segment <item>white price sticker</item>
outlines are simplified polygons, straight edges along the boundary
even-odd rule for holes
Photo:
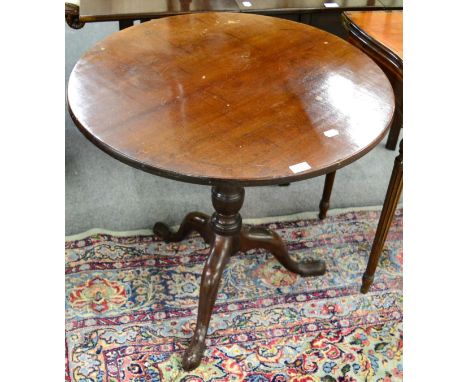
[[[329,2],[322,4],[325,6],[323,7],[331,8],[335,8],[339,7],[339,4],[338,4],[334,2]]]
[[[336,129],[331,129],[326,131],[325,130],[324,135],[327,137],[333,137],[340,134],[339,133]]]
[[[306,162],[302,162],[297,164],[289,166],[290,170],[294,173],[298,173],[311,169],[311,166]]]

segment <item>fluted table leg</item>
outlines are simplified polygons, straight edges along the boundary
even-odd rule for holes
[[[397,206],[400,198],[403,184],[403,139],[400,143],[400,153],[395,159],[394,165],[386,196],[373,243],[368,262],[367,267],[362,279],[361,293],[367,293],[374,280],[374,276],[383,248]]]

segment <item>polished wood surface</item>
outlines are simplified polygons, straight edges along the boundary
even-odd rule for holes
[[[239,10],[235,0],[158,0],[160,1],[151,0],[81,0],[80,7],[80,21],[85,22],[120,20],[125,18],[134,19],[158,17],[162,15],[167,16],[181,13],[198,12],[227,11],[234,12]]]
[[[335,170],[357,159],[377,144],[385,135],[394,111],[392,87],[381,69],[364,54],[341,39],[311,27],[284,20],[250,14],[207,13],[171,17],[142,24],[114,34],[98,44],[82,57],[71,74],[68,91],[69,108],[75,122],[82,132],[100,148],[124,162],[149,172],[189,182],[212,185],[212,203],[215,211],[211,217],[199,212],[188,213],[177,232],[172,232],[162,223],[155,223],[154,233],[167,241],[180,241],[191,231],[197,231],[211,247],[201,278],[200,297],[195,331],[181,363],[185,370],[191,370],[200,364],[205,346],[205,340],[222,273],[232,254],[257,248],[267,249],[287,270],[305,276],[323,275],[327,268],[323,261],[312,259],[301,263],[291,257],[279,235],[267,229],[242,226],[241,209],[245,193],[243,185],[276,184],[327,174],[320,212],[326,214]],[[308,166],[295,171],[290,166],[305,162]]]
[[[347,12],[346,15],[355,26],[364,32],[377,43],[382,45],[395,54],[403,61],[403,11],[393,11],[389,12],[385,11],[379,12],[359,12]]]
[[[343,21],[346,28],[349,32],[349,41],[364,51],[383,69],[390,81],[394,90],[395,97],[396,109],[394,118],[386,145],[387,149],[395,150],[398,141],[399,133],[402,127],[403,103],[403,47],[402,43],[403,39],[403,11],[377,11],[368,13],[358,12],[343,12]]]
[[[376,145],[386,134],[394,112],[394,99],[391,85],[382,70],[366,55],[343,40],[312,27],[276,18],[247,14],[217,13],[200,13],[154,20],[114,34],[97,44],[78,61],[71,75],[68,90],[69,109],[75,122],[82,132],[98,146],[121,161],[146,171],[168,177],[201,184],[234,183],[241,186],[285,183],[333,172],[362,156]],[[295,173],[289,167],[305,161],[311,169]],[[328,138],[325,133],[334,130],[339,134]]]

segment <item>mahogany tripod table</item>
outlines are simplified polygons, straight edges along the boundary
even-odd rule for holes
[[[154,226],[154,232],[167,241],[180,241],[191,231],[197,231],[211,247],[202,275],[196,330],[182,360],[183,369],[190,370],[199,365],[205,348],[205,338],[222,273],[232,253],[258,248],[267,249],[288,270],[304,276],[323,275],[326,268],[323,261],[313,259],[299,263],[290,256],[284,243],[275,232],[265,229],[243,227],[240,212],[244,198],[244,187],[281,184],[329,174],[363,156],[382,140],[390,125],[394,111],[394,99],[391,85],[382,70],[366,55],[344,40],[309,26],[271,17],[235,13],[206,13],[184,15],[155,20],[115,33],[98,43],[79,60],[69,78],[68,103],[73,120],[82,133],[104,151],[121,161],[144,171],[181,181],[212,186],[212,200],[215,211],[212,216],[197,212],[188,214],[175,234],[160,222]]]

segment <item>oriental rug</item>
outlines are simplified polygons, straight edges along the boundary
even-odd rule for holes
[[[331,211],[325,220],[321,221],[312,213],[266,220],[246,221],[276,230],[283,238],[293,256],[302,260],[312,256],[327,261],[327,273],[321,277],[304,278],[288,272],[267,251],[255,250],[234,255],[224,272],[207,339],[207,349],[201,365],[195,370],[187,373],[181,367],[181,357],[193,332],[196,318],[200,278],[208,247],[196,233],[181,243],[166,244],[147,231],[126,233],[113,233],[100,230],[66,238],[66,381],[86,382],[233,381],[279,381],[303,382],[307,381],[344,382],[377,381],[402,381],[402,209],[398,209],[371,290],[364,296],[359,290],[380,213],[379,209]]]

